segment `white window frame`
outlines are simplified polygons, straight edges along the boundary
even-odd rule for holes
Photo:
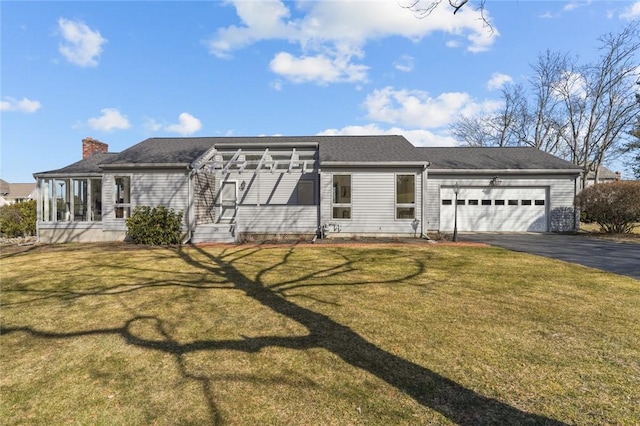
[[[342,173],[337,173],[332,175],[332,195],[331,216],[333,220],[352,220],[353,216],[352,199],[353,201],[353,178],[352,174]],[[339,196],[336,192],[335,179],[337,177],[344,177],[349,176],[349,202],[347,203],[337,201],[338,198],[346,197],[346,195]],[[340,217],[336,217],[335,213],[337,209],[349,209],[347,210],[343,210],[343,215]],[[349,213],[348,217],[344,217],[344,211],[348,211]]]
[[[396,220],[415,220],[416,216],[417,187],[416,186],[417,178],[415,173],[396,173],[394,176],[394,215]],[[398,203],[398,178],[402,176],[411,176],[413,179],[413,202],[409,203]],[[413,209],[413,213],[411,217],[399,217],[399,209],[406,209],[409,208]]]
[[[113,179],[113,194],[114,216],[116,220],[126,220],[132,213],[131,197],[132,175],[114,175]],[[117,199],[118,193],[118,179],[128,179],[128,187],[125,193],[128,193],[128,200],[124,201],[120,201]],[[118,217],[118,209],[122,209],[122,213],[121,217]]]

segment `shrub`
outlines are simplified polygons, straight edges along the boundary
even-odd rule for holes
[[[36,200],[29,200],[29,201],[7,205],[0,208],[0,233],[7,237],[23,237],[35,235],[36,231]]]
[[[128,230],[128,239],[135,244],[162,245],[179,244],[182,230],[182,212],[176,212],[172,209],[160,206],[154,208],[146,206],[136,207],[131,217],[127,218],[126,223]]]
[[[611,233],[630,233],[640,220],[640,181],[617,181],[609,183],[598,184],[584,189],[576,198],[576,204],[586,215],[599,225],[604,232]]]

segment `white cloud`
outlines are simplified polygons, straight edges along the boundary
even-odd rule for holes
[[[271,62],[272,71],[294,81],[317,81],[322,84],[339,81],[361,82],[366,80],[367,66],[352,61],[364,58],[363,49],[368,41],[395,36],[403,37],[416,42],[435,32],[444,32],[452,35],[460,45],[465,38],[468,51],[477,52],[488,50],[498,35],[497,28],[492,32],[484,26],[479,12],[471,8],[463,8],[454,17],[449,7],[437,7],[427,19],[417,19],[415,15],[394,1],[330,1],[297,3],[296,16],[292,17],[291,10],[280,0],[256,1],[233,0],[227,3],[234,5],[241,24],[218,29],[215,35],[207,42],[210,52],[219,57],[230,57],[233,51],[263,40],[284,40],[297,45],[301,53],[280,52]],[[313,65],[321,66],[321,72],[312,72],[309,68]],[[484,10],[485,18],[490,19],[488,11]]]
[[[443,93],[433,98],[426,92],[415,90],[396,90],[390,87],[374,91],[368,95],[363,105],[367,111],[367,117],[376,121],[390,123],[397,125],[427,129],[441,128],[448,125],[461,115],[472,115],[482,112],[494,111],[497,107],[496,101],[475,102],[467,93],[455,92]]]
[[[36,111],[41,108],[41,103],[38,101],[34,101],[29,99],[25,97],[21,100],[17,100],[13,98],[9,97],[5,97],[4,100],[0,101],[0,111],[15,111],[28,113],[32,113]]]
[[[409,130],[398,127],[393,127],[385,129],[373,124],[369,124],[362,126],[347,126],[341,129],[327,129],[317,134],[330,136],[341,135],[402,135],[415,146],[456,146],[456,140],[445,133],[432,132],[428,130],[418,129]]]
[[[183,135],[190,135],[200,130],[202,127],[201,121],[195,117],[188,113],[184,112],[179,115],[179,123],[170,125],[165,127],[165,131],[176,133]]]
[[[162,125],[152,118],[146,117],[143,126],[146,131],[151,132],[156,132],[162,129]]]
[[[625,10],[620,16],[623,19],[629,20],[640,19],[640,1],[636,1],[626,9]]]
[[[403,72],[409,72],[413,71],[414,67],[414,59],[412,56],[408,55],[402,55],[401,59],[398,61],[394,63],[394,67],[399,70]]]
[[[273,72],[286,78],[296,83],[313,82],[323,85],[330,83],[345,82],[359,82],[366,81],[366,72],[368,67],[361,65],[357,65],[350,62],[351,56],[335,56],[331,57],[321,54],[314,56],[305,56],[297,58],[286,52],[279,52],[270,63],[270,68]]]
[[[100,117],[90,118],[87,122],[88,126],[93,129],[102,131],[123,130],[127,129],[131,127],[128,119],[124,116],[115,108],[106,108],[101,110],[102,115]]]
[[[511,76],[501,73],[494,73],[491,78],[487,83],[488,90],[494,90],[502,88],[506,84],[511,83],[513,80]]]
[[[591,4],[591,0],[586,0],[588,1],[572,1],[565,5],[563,8],[564,11],[571,11],[577,9],[581,7],[587,6]]]
[[[98,66],[97,57],[102,53],[102,46],[108,41],[97,31],[93,31],[85,23],[59,18],[58,23],[59,29],[64,40],[59,46],[59,52],[66,57],[69,62],[83,67]]]

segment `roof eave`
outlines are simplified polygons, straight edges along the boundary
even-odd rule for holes
[[[487,169],[483,168],[475,169],[440,168],[439,168],[430,168],[429,173],[449,173],[472,174],[476,174],[480,173],[487,174],[524,174],[522,173],[531,174],[571,174],[580,175],[581,171],[580,169]]]
[[[412,161],[388,161],[382,162],[368,161],[322,161],[321,159],[320,164],[321,167],[423,167],[427,166],[428,167],[430,163],[427,161],[422,161],[418,162]]]
[[[181,162],[179,163],[115,163],[101,164],[100,167],[105,170],[128,169],[188,169],[191,163],[185,162]]]

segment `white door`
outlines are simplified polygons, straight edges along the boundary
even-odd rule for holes
[[[544,232],[548,231],[547,220],[547,214],[548,204],[547,189],[543,187],[500,187],[466,188],[459,188],[457,211],[457,225],[458,231],[493,231],[516,232]],[[441,191],[440,208],[440,231],[453,232],[454,222],[456,197],[452,187],[442,187]]]
[[[225,182],[222,182],[220,192],[219,202],[220,206],[220,211],[219,222],[227,223],[231,223],[235,220],[237,208],[237,191],[236,182],[232,181]]]

